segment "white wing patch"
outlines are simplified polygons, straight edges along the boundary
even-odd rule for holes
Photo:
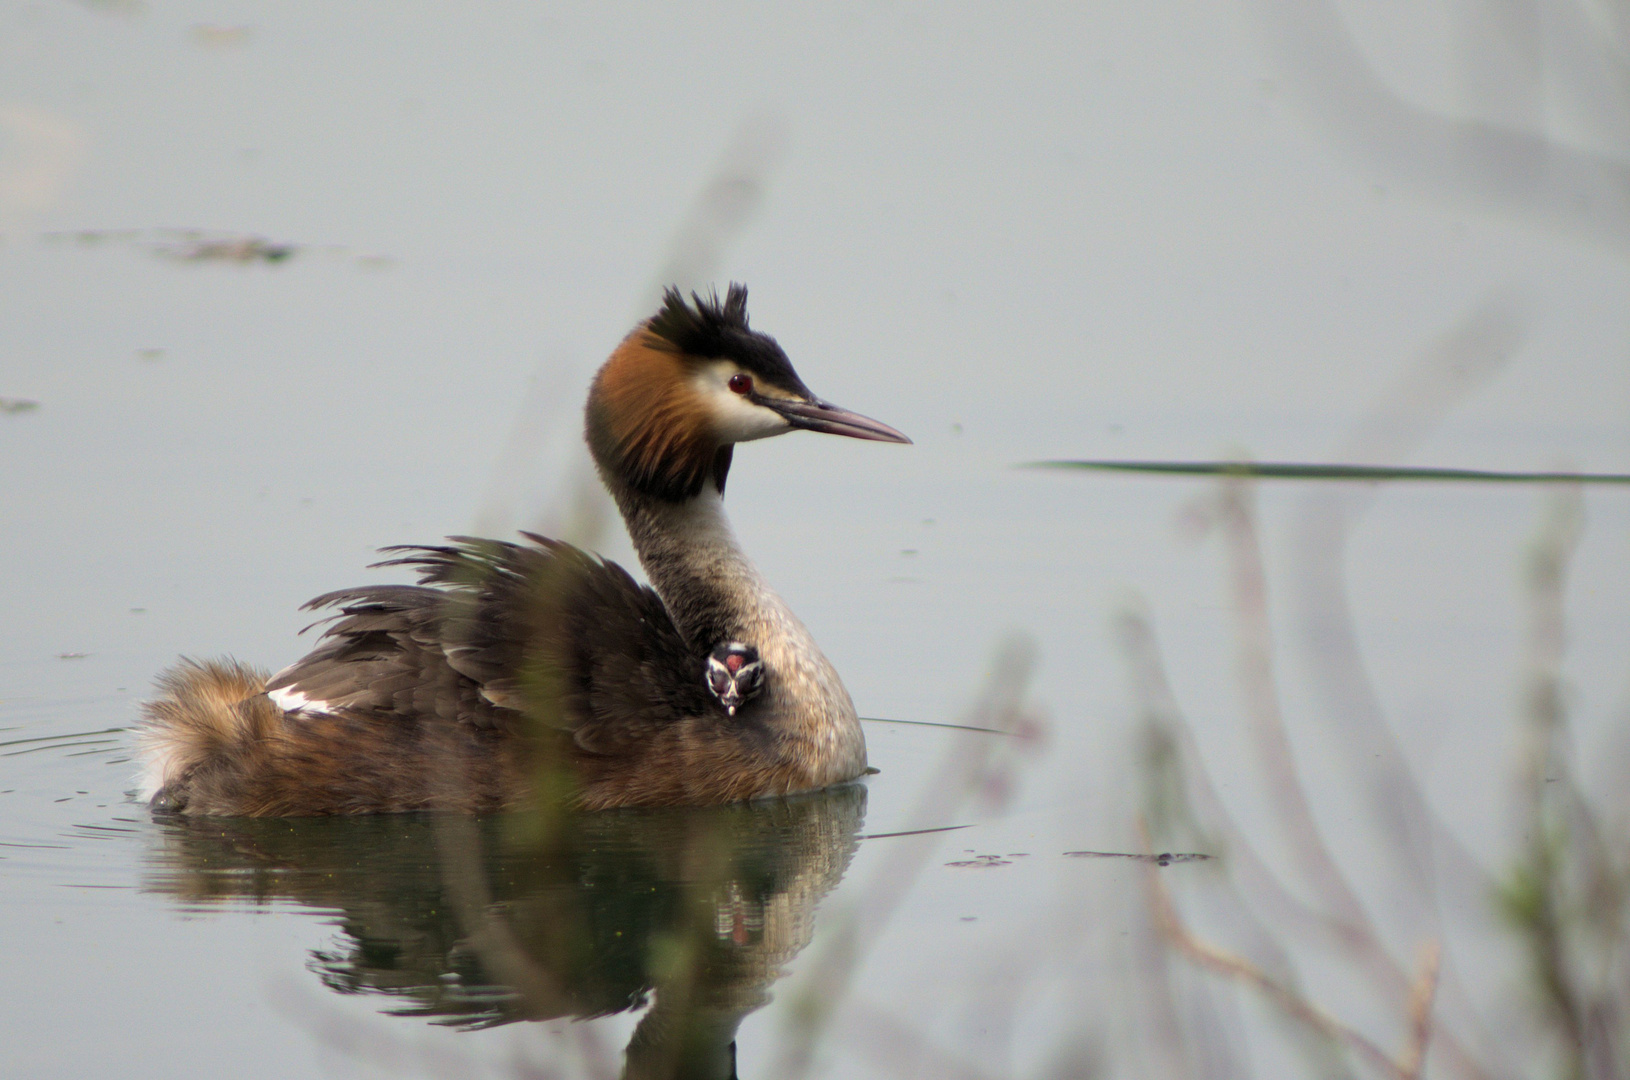
[[[332,712],[327,701],[311,699],[294,687],[285,687],[267,692],[272,702],[286,713],[327,714]]]

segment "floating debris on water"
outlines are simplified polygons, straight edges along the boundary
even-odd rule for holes
[[[134,17],[146,12],[146,4],[141,0],[80,0],[81,5],[86,8],[100,13],[128,17]]]
[[[280,262],[292,256],[302,246],[293,243],[272,241],[264,237],[248,234],[219,233],[200,229],[116,230],[84,230],[44,233],[41,238],[48,242],[74,242],[86,247],[111,242],[124,242],[148,249],[159,256],[181,261]]]
[[[191,228],[79,230],[42,233],[41,240],[51,243],[72,243],[86,247],[112,243],[123,243],[144,249],[157,256],[179,262],[282,263],[298,253],[314,250],[324,255],[347,259],[360,269],[379,270],[394,267],[396,260],[391,256],[376,252],[358,252],[343,245],[332,244],[317,246],[289,241],[279,241],[255,234],[223,232]]]
[[[57,654],[57,658],[66,660],[73,659],[80,659],[87,658],[90,654],[87,652],[66,652]]]
[[[252,27],[245,26],[228,26],[212,24],[197,24],[192,27],[192,36],[196,44],[207,48],[222,49],[241,48],[248,44],[253,35]]]
[[[949,867],[970,868],[981,868],[1011,865],[1011,860],[999,855],[977,855],[974,859],[954,861],[944,864]]]
[[[84,230],[48,232],[41,235],[41,239],[47,242],[75,242],[84,246],[92,246],[111,241],[137,241],[142,235],[142,230],[126,229],[124,230]]]
[[[222,261],[248,263],[260,261],[274,263],[288,259],[299,249],[297,244],[270,241],[263,237],[250,235],[212,237],[203,236],[155,246],[155,254],[182,261]]]
[[[11,414],[18,414],[33,411],[39,408],[40,403],[36,400],[20,398],[0,397],[0,413]]]
[[[1216,856],[1200,853],[1161,853],[1157,854],[1091,851],[1065,851],[1064,856],[1086,858],[1121,858],[1167,866],[1171,864],[1211,860]]]

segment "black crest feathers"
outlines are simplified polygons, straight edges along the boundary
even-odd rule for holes
[[[750,329],[747,312],[747,287],[738,283],[731,283],[722,303],[715,292],[710,291],[706,296],[693,292],[689,303],[676,287],[665,289],[663,306],[645,325],[646,330],[660,342],[686,355],[710,359],[728,359],[757,376],[806,399],[814,398],[796,373],[785,353],[772,337]]]
[[[750,334],[747,311],[747,287],[738,283],[730,283],[723,303],[712,290],[706,298],[695,292],[691,293],[692,303],[688,304],[679,290],[671,285],[665,289],[662,308],[648,322],[649,331],[682,351],[695,356],[716,357],[729,355],[730,338]]]

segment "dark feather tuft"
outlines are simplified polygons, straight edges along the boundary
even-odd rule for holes
[[[745,334],[750,332],[746,308],[747,288],[739,283],[730,283],[724,303],[719,301],[716,291],[710,291],[706,297],[694,292],[689,305],[679,290],[671,285],[665,289],[662,308],[648,322],[648,329],[686,354],[711,357],[727,355],[722,351],[728,332]]]
[[[731,283],[723,302],[711,290],[706,297],[693,291],[689,304],[676,287],[665,289],[663,306],[645,325],[651,335],[681,353],[699,358],[732,360],[745,370],[781,388],[811,400],[813,396],[796,373],[785,353],[772,337],[750,329],[747,312],[747,287],[738,283]]]

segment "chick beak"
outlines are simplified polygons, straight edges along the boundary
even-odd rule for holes
[[[865,440],[909,444],[913,441],[897,430],[876,420],[817,399],[805,400],[763,397],[758,399],[760,403],[779,413],[795,428],[851,437]]]

